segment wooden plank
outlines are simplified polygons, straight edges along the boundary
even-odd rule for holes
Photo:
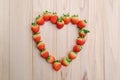
[[[80,64],[79,62],[80,66],[80,79],[83,80],[91,80],[93,79],[89,79],[91,78],[88,76],[92,74],[88,71],[91,70],[89,68],[89,64],[90,62],[88,58],[89,56],[89,49],[88,51],[89,47],[90,47],[88,41],[89,43],[90,37],[87,36],[92,36],[88,33],[85,39],[86,39],[86,41],[85,45],[84,45],[82,50],[80,54],[80,58],[79,56],[80,60]],[[90,5],[89,1],[81,0],[79,3],[79,10],[80,14],[79,12],[80,18],[80,19],[85,20],[87,20],[88,23],[87,24],[86,29],[89,29],[90,25],[89,27],[89,19],[90,21],[89,16],[89,6],[90,8],[89,4]]]
[[[32,80],[32,35],[31,30],[32,14],[32,0],[11,0],[10,3],[10,80]]]
[[[104,13],[103,8],[103,0],[92,0],[90,1],[89,2],[89,18],[88,22],[89,20],[88,26],[91,32],[90,33],[88,37],[89,40],[88,41],[86,50],[89,52],[87,52],[88,56],[88,61],[86,62],[90,65],[88,65],[88,70],[89,74],[88,75],[88,79],[93,80],[104,80],[104,39],[103,34],[104,36],[103,29],[104,27],[103,22],[104,24],[102,16],[104,16],[103,11]]]
[[[71,80],[80,80],[81,78],[80,74],[81,74],[81,66],[80,66],[80,62],[82,61],[80,60],[81,52],[79,52],[77,57],[76,60],[75,60],[72,62],[72,67],[71,67]],[[83,4],[81,3],[81,0],[76,0],[76,1],[71,0],[71,2],[70,2],[70,13],[71,13],[71,15],[74,15],[74,14],[79,15],[79,18],[81,18],[81,14],[80,14],[81,12],[80,12],[80,7],[81,5],[80,4]],[[76,28],[77,26],[72,26],[72,28],[69,29],[69,31],[72,31],[70,32],[70,38],[69,38],[69,41],[70,41],[69,43],[70,45],[69,45],[70,47],[69,47],[72,50],[73,47],[76,43],[75,43],[76,38],[78,37],[78,29]],[[71,41],[70,41],[70,38],[71,38]],[[70,43],[71,42],[71,43]],[[69,77],[70,77],[70,76]]]
[[[40,53],[37,49],[35,43],[32,44],[34,44],[33,47],[33,62],[34,78],[32,79],[37,80],[49,80],[47,79],[51,80],[55,80],[56,78],[56,76],[55,76],[51,65],[46,62],[45,60],[40,57]],[[42,38],[42,40],[46,45],[47,50],[49,51],[51,55],[55,55],[56,53],[55,49],[53,52],[54,47],[55,48],[56,48],[56,44],[52,44],[56,42],[56,36],[55,38],[56,34],[56,27],[54,26],[49,22],[46,23],[41,28],[41,33],[40,31]],[[33,21],[35,20],[36,16],[39,16],[37,15],[41,14],[46,10],[53,11],[53,8],[51,7],[49,7],[55,5],[52,0],[50,1],[46,0],[42,1],[44,0],[34,0],[33,5],[34,3],[33,10],[34,15],[33,17]]]
[[[9,46],[9,0],[0,0],[0,80],[9,80],[9,49],[10,51]]]
[[[57,51],[56,53],[57,55],[57,59],[61,60],[63,58],[67,57],[69,52],[71,51],[69,50],[68,49],[68,39],[69,41],[68,36],[68,29],[72,26],[69,24],[70,25],[66,25],[61,29],[60,30],[56,28],[57,30],[57,34],[56,38],[57,44],[56,42],[57,48],[56,47]],[[57,5],[56,7],[58,8],[56,10],[58,14],[60,16],[62,16],[64,12],[64,14],[71,12],[69,11],[70,3],[69,5],[70,1],[66,0],[60,0],[62,1],[58,0],[56,6]],[[67,67],[62,66],[62,69],[58,72],[57,73],[57,80],[60,80],[58,79],[63,80],[70,80],[70,77],[69,76],[71,75],[70,71],[71,73],[70,67],[71,66]]]
[[[119,48],[120,44],[119,40],[120,42],[120,34],[119,36],[120,28],[119,24],[120,22],[120,1],[118,0],[112,0],[114,1],[108,0],[104,0],[104,8],[105,6],[104,10],[105,12],[104,25],[105,25],[104,29],[104,33],[105,47],[105,80],[120,80],[120,72],[119,68],[120,64],[120,50]]]

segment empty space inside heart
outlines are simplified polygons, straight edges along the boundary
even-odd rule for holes
[[[75,45],[76,39],[78,36],[78,30],[76,26],[77,25],[73,25],[70,23],[67,25],[63,25],[65,26],[61,29],[57,29],[55,24],[53,24],[49,21],[47,22],[43,25],[40,27],[40,32],[42,39],[41,37],[42,41],[46,44],[46,48],[49,52],[51,56],[52,55],[56,56],[56,59],[60,59],[67,56],[70,51],[72,50],[74,45]]]

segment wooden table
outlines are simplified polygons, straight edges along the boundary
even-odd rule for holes
[[[120,80],[120,0],[0,0],[0,80]],[[35,17],[39,14],[44,13],[42,12],[46,10],[48,10],[52,12],[55,11],[59,14],[57,15],[62,15],[63,13],[78,14],[80,19],[87,19],[88,21],[87,29],[91,31],[88,35],[86,39],[87,39],[87,41],[77,59],[73,61],[71,65],[67,68],[63,67],[59,72],[55,72],[49,64],[39,56],[39,51],[36,49],[35,44],[32,39],[31,26],[31,22],[35,21]],[[77,36],[77,32],[78,32],[76,27],[70,24],[65,26],[62,30],[59,30],[53,25],[48,22],[42,27],[41,28],[41,32],[43,41],[45,42],[50,53],[54,55],[59,59],[68,54],[68,53],[72,48],[72,47],[75,43],[75,39]]]

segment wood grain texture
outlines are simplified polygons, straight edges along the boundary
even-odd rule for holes
[[[9,25],[9,0],[0,0],[0,80],[9,80],[9,76],[10,78],[9,73],[9,49],[10,51],[9,46],[9,40],[10,42],[9,37],[9,28],[10,30]]]
[[[120,78],[120,74],[119,76],[120,72],[119,68],[120,66],[120,50],[119,48],[120,44],[119,40],[120,42],[120,34],[119,36],[120,28],[119,24],[120,22],[120,1],[118,0],[107,0],[103,2],[105,3],[105,5],[104,9],[105,13],[105,21],[104,19],[105,23],[104,32],[105,48],[105,79],[108,80],[119,80]]]
[[[31,30],[32,14],[32,0],[11,0],[10,3],[10,80],[32,80],[32,43]]]
[[[119,70],[120,64],[120,51],[119,47],[120,43],[120,37],[119,35],[120,29],[119,25],[120,21],[120,1],[118,0],[0,0],[0,80],[120,80],[120,68]],[[86,19],[88,20],[88,24],[86,28],[90,30],[91,31],[88,35],[86,39],[87,41],[86,43],[83,47],[83,49],[78,56],[77,59],[72,62],[69,67],[63,67],[59,72],[55,72],[52,68],[52,66],[45,61],[45,60],[40,57],[40,52],[37,50],[36,45],[32,39],[31,26],[31,22],[35,20],[35,18],[38,14],[42,14],[44,10],[48,10],[52,12],[57,12],[60,17],[63,13],[68,13],[68,11],[71,15],[75,14],[79,14],[79,18],[82,19]],[[70,24],[65,26],[62,30],[58,30],[55,25],[54,25],[49,22],[48,22],[43,26],[41,26],[41,31],[42,39],[46,44],[47,49],[50,53],[51,55],[55,55],[57,59],[60,59],[67,55],[72,49],[75,43],[75,40],[78,35],[78,31],[77,29],[74,25]]]

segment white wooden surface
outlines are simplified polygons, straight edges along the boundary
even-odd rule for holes
[[[120,35],[119,37],[120,27],[119,25],[120,21],[120,0],[0,0],[0,80],[120,80],[120,51],[119,47],[120,43]],[[35,17],[39,14],[46,10],[53,11],[57,11],[58,15],[62,15],[62,13],[66,13],[70,12],[71,16],[73,14],[79,14],[80,18],[82,19],[86,19],[88,20],[88,24],[87,28],[92,32],[88,34],[87,38],[87,42],[83,48],[82,52],[78,55],[78,58],[74,61],[72,63],[69,67],[65,68],[63,67],[59,72],[55,72],[52,68],[50,64],[49,64],[39,56],[39,51],[36,49],[35,44],[32,39],[32,34],[30,29],[31,27],[31,22],[34,21]],[[48,22],[41,28],[42,40],[45,42],[50,53],[54,55],[59,59],[60,59],[68,54],[68,53],[72,48],[75,43],[75,39],[77,36],[77,30],[74,26],[70,24],[66,26],[61,30],[56,29],[55,25],[52,25],[52,24]]]

